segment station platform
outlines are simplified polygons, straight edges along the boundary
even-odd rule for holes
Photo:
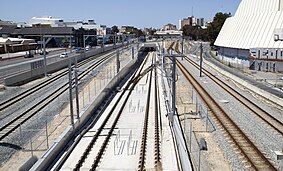
[[[144,121],[146,105],[146,101],[149,87],[149,75],[142,78],[134,88],[118,122],[118,123],[105,150],[102,158],[97,169],[96,170],[137,170],[139,165],[140,155],[144,125]],[[160,107],[156,107],[153,100],[150,103],[146,149],[145,170],[156,170],[156,165],[154,155],[155,135],[155,131],[154,127],[155,123],[155,119],[154,114],[155,108],[160,108],[160,150],[161,160],[158,166],[164,170],[171,170],[169,171],[179,170],[177,155],[172,133],[168,119],[164,95],[159,92],[159,103]],[[62,167],[61,170],[73,170],[85,150],[85,149],[106,118],[111,109],[118,100],[119,95],[123,92],[118,92],[114,98],[108,106],[94,126],[85,134]],[[89,170],[91,167],[95,158],[103,143],[105,137],[108,133],[112,119],[110,119],[109,123],[107,123],[88,156],[86,160],[80,169],[83,170]],[[154,88],[154,83],[151,86],[151,93],[150,98],[154,99],[154,93],[152,92]],[[160,83],[158,87],[162,93],[162,84]],[[112,115],[117,115],[118,110],[114,110]],[[145,67],[146,68],[150,66],[150,62],[148,62]],[[158,78],[158,82],[160,82],[162,78]],[[121,100],[119,101],[124,101],[124,96]],[[121,104],[119,102],[118,109]],[[122,87],[123,90],[126,87]]]

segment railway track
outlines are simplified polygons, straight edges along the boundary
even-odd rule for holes
[[[37,92],[38,91],[42,89],[52,83],[56,81],[64,76],[68,73],[68,69],[65,69],[64,71],[46,80],[40,84],[38,85],[36,85],[14,96],[7,100],[0,103],[0,112],[11,106],[16,104],[17,103],[18,103],[25,98],[30,95]],[[78,67],[80,67],[88,63],[94,61],[92,60],[97,59],[97,55],[94,56],[89,58],[88,58],[85,60],[78,63]],[[115,54],[113,51],[112,55]],[[99,55],[101,55],[100,53]]]
[[[194,87],[205,102],[209,108],[213,117],[216,121],[222,127],[224,131],[229,137],[229,138],[237,148],[240,152],[240,153],[243,158],[243,160],[249,163],[249,167],[254,170],[277,170],[273,165],[261,152],[254,144],[237,125],[226,113],[221,107],[200,84],[188,71],[179,61],[177,61],[177,65],[180,69],[181,71],[184,75]]]
[[[161,170],[162,166],[161,161],[161,155],[160,138],[160,134],[159,134],[161,129],[160,128],[159,124],[161,123],[161,116],[159,114],[159,100],[161,100],[157,97],[159,97],[159,91],[158,86],[159,88],[158,82],[157,71],[156,67],[154,68],[155,74],[155,86],[154,84],[155,90],[154,88],[155,94],[155,111],[154,115],[155,119],[155,143],[154,148],[155,146],[154,154],[155,158],[155,168],[159,170]]]
[[[42,109],[55,99],[68,90],[68,83],[65,83],[48,95],[28,109],[8,122],[0,128],[0,141],[2,140],[10,134],[33,116],[39,111]],[[13,105],[16,105],[16,103],[22,100],[43,88],[47,86],[51,83],[64,76],[68,73],[68,71],[64,71],[60,74],[56,75],[56,76],[49,79],[40,85],[36,86],[35,86],[20,94],[0,104],[2,110]],[[110,58],[115,54],[117,53],[113,52],[105,57],[97,60],[97,61],[82,72],[80,74],[78,77],[79,80],[83,78],[98,66]],[[95,59],[95,57],[92,57],[87,60],[80,63],[79,66],[81,66]]]
[[[242,94],[237,91],[229,85],[211,73],[206,69],[203,68],[203,73],[213,81],[227,92],[232,96],[244,106],[251,111],[257,116],[261,119],[269,126],[276,131],[279,135],[283,137],[283,123],[275,117],[270,114],[263,109],[252,101],[247,98]],[[185,57],[185,60],[195,67],[195,68],[200,69],[199,64],[187,57]],[[176,44],[175,50],[176,48],[176,52],[180,53],[179,49],[178,51],[178,47]]]
[[[279,120],[267,112],[259,106],[247,98],[242,94],[241,94],[226,83],[220,79],[209,72],[208,70],[204,69],[203,70],[203,71],[207,77],[208,77],[216,83],[227,92],[236,99],[243,105],[251,111],[257,116],[263,120],[263,121],[273,129],[281,136],[283,137],[283,123]],[[185,60],[194,66],[199,69],[199,65],[195,62],[187,57],[185,57]]]
[[[245,166],[252,170],[256,170],[273,171],[277,170],[273,164],[269,160],[257,147],[241,129],[237,125],[222,108],[200,84],[178,60],[177,65],[181,71],[187,79],[197,91],[208,107],[212,116],[216,122],[222,129],[224,133],[227,137],[232,143],[232,144],[236,146],[243,161],[247,163]],[[206,70],[205,71],[206,75],[218,84],[225,90],[234,97],[242,103],[246,103],[245,106],[255,113],[262,113],[259,115],[264,115],[270,119],[267,120],[272,120],[272,123],[276,123],[276,128],[272,127],[276,130],[281,134],[282,128],[282,123],[280,124],[278,120],[270,116],[270,115],[255,104],[237,92],[232,88],[228,85],[219,79],[215,77]],[[180,53],[177,44],[175,47],[175,52]],[[192,64],[196,67],[199,68],[197,64],[193,62]],[[272,124],[266,121],[271,126]],[[186,58],[187,61],[192,62]]]
[[[143,125],[141,136],[142,137],[141,142],[140,148],[139,155],[136,156],[137,158],[136,170],[144,170],[150,167],[161,168],[160,135],[159,133],[160,131],[159,125],[161,121],[160,119],[158,103],[158,89],[157,72],[155,66],[155,58],[151,61],[150,65],[148,61],[149,55],[143,62],[140,68],[137,70],[135,72],[126,85],[121,93],[120,93],[111,107],[105,115],[106,115],[102,122],[97,128],[89,127],[86,132],[96,132],[88,142],[79,159],[76,158],[77,163],[73,167],[74,171],[85,169],[94,170],[98,170],[103,162],[103,155],[109,154],[107,151],[111,152],[107,148],[113,149],[109,146],[111,138],[116,133],[115,129],[123,128],[123,126],[119,124],[122,117],[125,110],[126,105],[129,104],[130,99],[133,92],[137,87],[136,87],[142,78],[146,82],[147,90],[146,99],[143,100],[146,102],[144,110],[144,115],[141,116],[145,119],[140,126]],[[56,170],[60,170],[63,166],[67,159],[67,157],[60,165],[60,167],[56,167]],[[149,148],[147,144],[151,142],[154,142],[154,147]],[[153,155],[154,161],[146,158]],[[155,136],[154,141],[148,139],[148,138]],[[149,108],[153,108],[153,105],[158,106],[153,110]],[[79,143],[76,143],[76,146],[79,146]],[[146,62],[148,67],[145,67]],[[69,160],[73,162],[72,158]],[[82,139],[78,139],[79,142]],[[144,83],[141,85],[145,85]],[[67,155],[70,156],[71,154]]]
[[[147,145],[148,131],[149,127],[148,122],[149,124],[149,120],[150,110],[149,112],[150,106],[150,102],[152,78],[152,70],[150,73],[150,78],[148,88],[147,100],[145,112],[144,122],[142,137],[140,150],[138,170],[140,171],[144,171],[146,167],[146,157]]]
[[[142,77],[143,75],[142,70],[144,66],[145,62],[142,65],[140,70],[135,72],[133,77],[130,80],[125,87],[123,92],[119,95],[118,99],[113,106],[110,111],[101,125],[98,129],[80,158],[75,167],[73,170],[80,170],[83,165],[87,159],[95,144],[98,140],[98,138],[103,138],[100,136],[102,132],[106,125],[109,125],[110,120],[110,118],[115,118],[113,122],[111,123],[110,124],[111,125],[109,130],[100,147],[95,157],[92,165],[90,170],[95,170],[98,166],[98,164],[100,161],[107,145],[112,135],[118,121],[126,104],[128,99],[132,92],[134,88],[134,87]],[[119,103],[122,103],[122,105],[118,110],[119,110],[115,117],[114,111],[117,111],[117,108]],[[125,95],[126,96],[123,100],[122,102],[122,99]]]

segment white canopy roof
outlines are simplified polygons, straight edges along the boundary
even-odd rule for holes
[[[0,37],[0,44],[12,44],[12,41],[9,39]]]
[[[235,16],[228,18],[225,22],[215,42],[216,47],[217,46],[235,48],[239,49],[262,48],[283,48],[283,41],[274,41],[274,31],[279,28],[283,28],[283,0],[242,0],[236,12]]]
[[[14,44],[16,42],[21,42],[22,44],[26,44],[35,43],[35,40],[33,39],[28,39],[14,38],[9,37],[11,38],[4,38],[0,37],[0,44]]]

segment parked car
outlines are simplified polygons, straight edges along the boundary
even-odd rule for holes
[[[60,58],[64,58],[69,56],[68,55],[65,51],[64,53],[60,54]]]
[[[84,50],[83,49],[79,47],[75,49],[75,53],[80,53]]]
[[[44,51],[40,51],[39,53],[40,55],[44,55]],[[46,56],[49,52],[47,51],[45,51]]]
[[[92,48],[91,47],[89,44],[88,46],[86,46],[85,50],[88,51]]]
[[[24,58],[31,58],[35,56],[31,53],[29,53],[27,52],[24,56]]]

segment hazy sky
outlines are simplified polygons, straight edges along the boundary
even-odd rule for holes
[[[72,21],[94,19],[99,24],[105,24],[110,27],[114,25],[131,25],[139,28],[150,27],[159,28],[168,23],[176,24],[178,28],[178,20],[192,15],[210,20],[213,18],[216,12],[230,12],[234,14],[241,0],[164,0],[141,0],[143,1],[128,0],[53,0],[2,0],[0,7],[0,19],[19,22],[28,22],[31,17],[51,16],[54,18],[59,18],[65,21]]]

